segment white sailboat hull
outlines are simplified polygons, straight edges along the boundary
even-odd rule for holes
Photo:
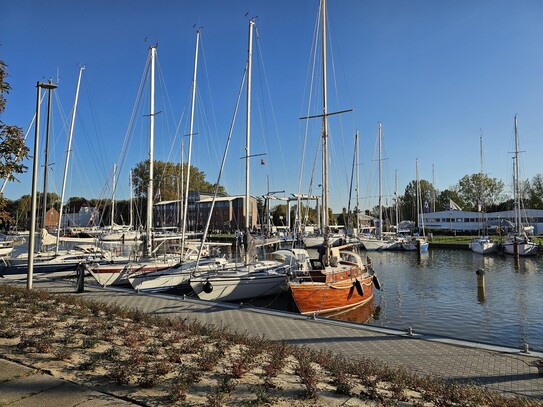
[[[517,243],[518,249],[518,256],[532,256],[537,254],[538,250],[537,245],[533,242]],[[508,241],[502,244],[502,246],[505,254],[515,255],[514,242]]]
[[[390,242],[385,240],[375,239],[361,238],[360,241],[363,245],[366,250],[369,251],[373,251],[384,250],[388,248],[390,244]]]
[[[282,267],[277,262],[271,261],[263,261],[249,267],[245,266],[231,271],[219,271],[210,275],[202,275],[197,277],[191,278],[190,283],[191,287],[200,299],[212,301],[237,301],[255,298],[263,296],[279,294],[287,289],[287,266]]]
[[[480,237],[482,238],[475,239],[471,242],[469,246],[472,251],[479,254],[488,254],[495,253],[498,247],[498,243],[492,241],[486,237]]]

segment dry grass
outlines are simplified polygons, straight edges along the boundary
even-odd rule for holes
[[[0,351],[4,356],[51,372],[56,376],[145,405],[153,406],[164,405],[216,406],[241,405],[297,406],[314,405],[339,406],[408,406],[540,406],[538,401],[503,396],[480,387],[456,385],[432,378],[419,377],[401,369],[392,369],[367,359],[353,361],[329,352],[317,352],[309,349],[247,336],[185,320],[171,320],[112,305],[84,300],[80,297],[55,295],[42,291],[30,291],[10,285],[0,285]]]

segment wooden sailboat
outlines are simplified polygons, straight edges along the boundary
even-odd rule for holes
[[[324,238],[323,253],[319,259],[310,259],[311,269],[298,271],[296,275],[289,283],[289,289],[300,312],[307,315],[326,314],[366,303],[373,298],[374,283],[375,279],[371,264],[364,265],[360,256],[356,253],[344,250],[348,246],[343,246],[332,248],[328,236],[329,232],[328,211],[328,125],[326,61],[326,0],[321,0],[322,38],[323,94],[322,156],[323,174],[323,212]]]
[[[504,253],[509,254],[523,256],[531,256],[537,254],[538,248],[534,241],[530,238],[529,233],[534,231],[532,226],[523,226],[521,210],[520,185],[519,154],[519,141],[517,121],[517,114],[514,118],[515,136],[514,175],[514,184],[516,228],[514,232],[509,233],[506,240],[502,245]]]

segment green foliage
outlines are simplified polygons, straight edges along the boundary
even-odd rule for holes
[[[455,189],[447,189],[440,192],[436,199],[436,211],[445,211],[450,209],[450,202],[451,200],[464,209],[466,205],[464,201]]]
[[[181,165],[172,163],[155,160],[153,168],[154,172],[154,184],[153,184],[155,196],[160,192],[160,196],[159,200],[172,200],[179,199],[180,195],[182,189],[186,188],[186,183],[181,183]],[[136,197],[147,198],[147,188],[149,181],[149,160],[145,160],[137,164],[133,172],[133,183]],[[191,165],[190,170],[190,190],[202,192],[214,192],[215,184],[210,183],[205,180],[206,173]],[[188,167],[185,163],[183,166],[183,177],[185,180]],[[226,193],[224,186],[219,186],[218,193]]]
[[[24,143],[24,137],[22,128],[5,124],[1,119],[0,122],[0,178],[7,179],[10,181],[16,180],[15,175],[25,172],[27,168],[23,163],[24,159],[28,158],[28,148]],[[7,102],[5,95],[9,93],[11,87],[9,83],[5,81],[7,74],[7,66],[4,62],[0,60],[0,115],[4,112]],[[1,195],[0,197],[0,222],[5,222],[11,220],[9,213],[5,210],[7,202]]]
[[[466,206],[465,210],[478,211],[478,202],[480,201],[483,206],[488,207],[496,205],[498,203],[504,188],[504,183],[495,178],[492,178],[480,173],[469,175],[465,175],[458,183],[458,192]]]

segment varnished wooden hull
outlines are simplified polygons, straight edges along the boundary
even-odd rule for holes
[[[349,273],[351,276],[347,278],[340,278],[333,281],[333,276],[328,275],[326,281],[321,282],[315,281],[293,281],[289,283],[289,287],[295,302],[300,312],[306,315],[325,314],[342,310],[361,305],[371,300],[374,294],[373,276],[367,274]],[[362,288],[363,294],[361,295],[356,285],[357,280]]]

